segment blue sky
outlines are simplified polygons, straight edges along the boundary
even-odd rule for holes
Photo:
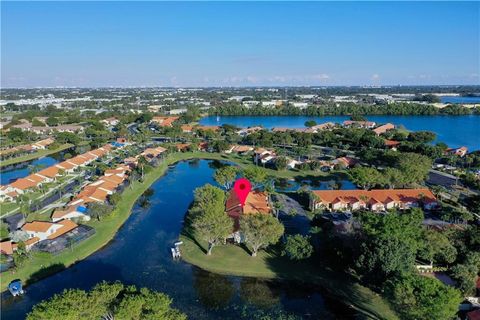
[[[480,2],[336,2],[229,2],[166,3],[162,2],[10,2],[1,1],[1,81],[3,87],[72,86],[234,86],[287,85],[340,85],[479,84]]]

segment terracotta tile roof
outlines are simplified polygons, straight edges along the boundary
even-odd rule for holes
[[[394,147],[399,145],[400,143],[399,141],[391,140],[386,140],[388,139],[384,140],[384,142],[385,146],[390,147]]]
[[[65,161],[58,163],[56,166],[60,168],[61,169],[68,170],[76,168],[77,166],[73,164],[66,161]]]
[[[382,134],[388,131],[389,130],[395,129],[395,126],[392,124],[391,123],[387,123],[372,130],[374,132],[378,135]]]
[[[246,152],[253,150],[253,147],[242,145],[237,145],[233,146],[233,147],[232,151],[235,152],[241,153]]]
[[[175,121],[179,119],[179,117],[169,117],[155,116],[157,117],[153,117],[152,121],[158,123],[160,126],[165,127],[171,127]]]
[[[45,180],[45,178],[40,176],[36,174],[32,174],[30,175],[25,177],[25,179],[29,180],[33,182],[37,185],[41,183]]]
[[[25,245],[28,246],[35,244],[35,243],[39,242],[40,239],[38,237],[35,237],[31,238],[25,241]]]
[[[102,190],[98,188],[90,195],[91,200],[92,199],[98,201],[104,201],[107,199],[108,193],[104,190]]]
[[[63,220],[56,223],[62,225],[57,231],[49,236],[48,235],[48,239],[54,239],[78,227],[78,225],[72,221],[70,220]]]
[[[0,242],[0,253],[7,254],[5,255],[9,255],[13,254],[13,246],[11,241],[9,240],[7,241]]]
[[[349,167],[355,165],[358,161],[356,159],[349,157],[341,157],[336,159],[337,162],[341,162],[347,167]]]
[[[51,217],[56,219],[61,218],[70,213],[76,210],[76,207],[74,206],[70,206],[72,207],[67,207],[66,209],[56,208]]]
[[[33,222],[28,222],[23,225],[21,229],[25,231],[40,232],[45,232],[51,227],[55,224],[54,223],[42,221],[31,221]]]
[[[176,144],[175,146],[178,151],[182,151],[187,149],[191,144],[189,143],[179,143],[181,144]]]
[[[55,166],[51,166],[38,172],[37,174],[41,175],[46,177],[53,178],[57,176],[59,172],[59,168]]]
[[[79,156],[77,156],[71,159],[67,160],[68,162],[73,164],[77,166],[79,166],[85,164],[87,161],[87,159],[83,157]]]
[[[198,126],[195,128],[202,131],[206,131],[210,130],[215,132],[220,130],[220,126]]]
[[[114,183],[118,184],[117,185],[121,184],[124,180],[124,178],[119,177],[115,175],[111,176],[105,177],[107,176],[105,176],[101,178],[101,180],[108,181]]]
[[[317,190],[311,191],[319,197],[321,203],[333,203],[340,197],[344,199],[348,199],[348,203],[353,203],[357,200],[367,199],[371,203],[389,203],[393,201],[400,202],[414,202],[419,201],[422,197],[424,202],[434,202],[436,199],[432,192],[428,189],[375,189],[370,191],[366,190]]]
[[[183,132],[191,132],[193,130],[193,126],[191,125],[182,125],[181,128]]]
[[[33,144],[36,145],[40,146],[45,147],[53,143],[54,143],[54,139],[50,138],[46,138],[48,139],[41,140]]]
[[[22,178],[21,178],[19,179],[18,179],[14,182],[10,184],[12,187],[20,190],[25,190],[31,188],[36,187],[37,184],[36,183],[26,179]]]

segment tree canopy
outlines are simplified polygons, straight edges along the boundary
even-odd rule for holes
[[[251,246],[252,250],[252,256],[256,256],[259,249],[264,248],[271,244],[275,244],[284,232],[284,226],[274,217],[268,214],[246,214],[241,217],[240,222],[240,229],[245,238],[245,243]]]
[[[111,283],[102,282],[96,285],[92,290],[88,291],[77,289],[68,289],[59,294],[54,295],[51,299],[43,301],[33,307],[33,309],[27,316],[27,320],[73,320],[82,319],[86,320],[109,319],[147,319],[186,320],[186,315],[171,307],[172,300],[165,294],[144,288],[139,289],[134,286],[126,286],[119,282]]]

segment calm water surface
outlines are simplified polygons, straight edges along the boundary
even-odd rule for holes
[[[17,179],[22,178],[30,174],[30,170],[28,167],[29,165],[34,166],[41,166],[42,168],[46,168],[60,162],[61,157],[49,156],[41,158],[32,161],[19,164],[17,168],[8,170],[5,171],[1,170],[0,179],[0,184],[3,185],[12,182]]]
[[[184,216],[193,198],[194,188],[213,182],[212,177],[215,163],[211,161],[199,160],[190,162],[182,162],[170,168],[166,175],[152,185],[154,193],[150,201],[151,205],[146,210],[136,206],[132,214],[113,240],[106,247],[70,268],[27,287],[25,297],[13,298],[6,294],[2,295],[2,319],[23,319],[34,304],[59,292],[66,288],[78,288],[87,289],[102,280],[112,281],[116,280],[165,292],[173,298],[174,306],[187,313],[190,319],[254,319],[253,315],[269,314],[276,318],[279,312],[295,314],[307,319],[354,319],[354,314],[339,302],[329,298],[317,287],[281,282],[260,280],[253,278],[227,277],[206,272],[180,261],[173,261],[169,249],[178,238]]]
[[[459,104],[479,104],[480,102],[480,97],[471,97],[453,96],[441,96],[440,99],[442,103]]]
[[[374,121],[378,123],[385,123],[389,122],[399,126],[403,126],[407,129],[415,131],[423,130],[432,131],[437,134],[437,141],[441,141],[452,147],[466,146],[471,150],[480,150],[480,116],[476,115],[456,116],[443,116],[439,115],[429,116],[415,116],[373,115],[367,116],[368,120]],[[214,125],[229,124],[241,127],[260,125],[266,128],[278,127],[303,128],[306,120],[314,120],[318,123],[331,122],[341,123],[345,120],[349,119],[349,116],[331,116],[317,117],[295,116],[222,116],[218,118],[214,116],[202,118],[200,122],[203,125]]]

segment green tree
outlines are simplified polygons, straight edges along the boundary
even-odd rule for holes
[[[138,289],[134,286],[125,286],[118,282],[110,284],[103,282],[96,285],[92,290],[88,292],[78,289],[70,289],[64,290],[61,294],[57,294],[48,300],[43,301],[33,307],[32,311],[27,316],[27,320],[47,319],[52,320],[75,320],[79,319],[90,320],[104,319],[108,320],[117,319],[123,319],[127,320],[144,319],[186,320],[186,316],[179,311],[171,307],[172,300],[165,294],[144,288]]]
[[[58,118],[54,117],[48,117],[46,120],[46,124],[49,126],[56,126],[60,123],[59,122]]]
[[[310,128],[317,125],[317,122],[313,120],[307,120],[304,124],[305,126]]]
[[[224,212],[225,193],[220,189],[210,185],[206,185],[195,190],[195,197],[194,204],[190,210],[190,213],[193,227],[196,235],[208,243],[207,255],[211,255],[214,246],[224,242],[227,236],[232,233],[233,227],[233,220]]]
[[[216,170],[214,174],[214,178],[216,182],[220,185],[221,185],[227,190],[231,189],[238,173],[236,168],[233,166],[225,166]]]
[[[89,210],[91,218],[95,218],[99,221],[103,218],[109,215],[112,211],[112,207],[106,204],[98,202],[93,202],[88,205]]]
[[[396,281],[389,285],[388,289],[388,293],[397,310],[402,314],[404,319],[413,320],[450,319],[454,319],[458,310],[458,306],[462,299],[459,291],[451,287],[442,284],[439,280],[417,275],[410,275]]]
[[[418,183],[423,183],[427,177],[428,173],[432,166],[432,160],[425,156],[415,153],[402,153],[398,158],[396,167],[404,174],[405,183],[409,184]]]
[[[441,232],[429,229],[425,229],[423,232],[423,247],[419,251],[419,257],[432,263],[439,264],[448,264],[453,263],[456,259],[457,255],[457,251],[455,247],[451,244],[447,236]]]
[[[287,167],[288,163],[288,159],[286,157],[280,156],[275,159],[275,166],[277,170],[285,170]]]
[[[408,274],[413,270],[416,256],[423,243],[422,232],[423,213],[421,209],[416,208],[404,213],[393,212],[383,215],[379,215],[372,212],[362,212],[358,218],[362,227],[361,232],[364,240],[360,246],[360,254],[356,262],[356,266],[365,279],[375,285],[381,286],[389,278]]]
[[[290,258],[292,260],[300,260],[308,258],[313,254],[313,247],[310,242],[310,236],[303,236],[299,234],[294,235],[289,235],[287,238],[284,249],[283,254]]]
[[[350,174],[353,182],[358,185],[365,189],[369,189],[373,187],[378,184],[384,184],[385,180],[384,176],[377,170],[375,168],[367,167],[357,167],[350,170]]]
[[[267,179],[267,171],[264,169],[260,167],[255,166],[251,166],[247,168],[243,171],[243,173],[244,177],[248,179],[254,186],[254,188],[255,188],[265,183]]]
[[[253,257],[257,256],[258,250],[267,247],[268,245],[277,243],[279,239],[284,233],[284,226],[274,217],[268,214],[248,214],[242,216],[240,220],[240,229],[245,238],[245,243],[251,246]]]

